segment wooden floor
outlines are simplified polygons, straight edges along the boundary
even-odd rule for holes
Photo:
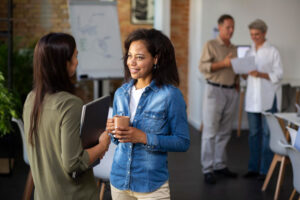
[[[235,179],[218,178],[216,185],[206,185],[203,181],[203,176],[201,172],[200,157],[200,146],[201,134],[193,128],[190,128],[191,140],[191,146],[187,153],[169,153],[170,187],[172,200],[233,200],[272,200],[275,190],[276,176],[272,177],[269,186],[265,192],[261,192],[262,181],[242,179],[242,175],[247,172],[248,155],[249,155],[247,140],[247,131],[242,132],[241,138],[237,138],[234,132],[228,146],[228,152],[229,168],[233,171],[239,173],[239,177]],[[0,175],[0,200],[18,200],[22,197],[24,186],[29,168],[24,162],[22,158],[22,146],[20,137],[16,134],[13,138],[13,142],[1,141],[0,139],[0,154],[1,158],[5,153],[5,149],[13,147],[15,158],[15,164],[11,175]],[[285,178],[280,192],[279,199],[287,200],[292,191],[292,170],[290,165],[288,165],[286,171]],[[109,188],[107,188],[105,195],[106,199],[110,199]],[[276,175],[278,174],[279,166],[277,166],[275,172]]]

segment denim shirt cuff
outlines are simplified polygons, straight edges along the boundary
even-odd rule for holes
[[[117,145],[118,145],[119,142],[118,139],[115,138],[114,135],[110,134],[111,139],[111,143],[112,142]]]
[[[147,144],[146,146],[148,150],[155,150],[153,149],[157,147],[159,143],[158,138],[156,135],[152,134],[150,134],[146,133],[147,139]]]

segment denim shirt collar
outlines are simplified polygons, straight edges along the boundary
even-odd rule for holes
[[[130,94],[130,90],[135,83],[136,81],[133,79],[131,79],[128,84],[124,84],[121,88],[123,89],[124,93]],[[147,90],[151,89],[155,92],[158,92],[159,89],[157,85],[156,86],[156,81],[154,80],[153,79],[147,88],[150,88],[145,90],[147,91]]]

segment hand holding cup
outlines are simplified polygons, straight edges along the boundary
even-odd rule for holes
[[[114,127],[115,129],[120,128],[128,128],[130,123],[130,118],[127,116],[121,116],[115,115],[114,118]]]
[[[114,134],[115,131],[114,118],[110,118],[108,119],[107,120],[106,126],[106,130],[109,134],[110,133]]]

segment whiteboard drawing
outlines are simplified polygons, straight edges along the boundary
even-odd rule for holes
[[[77,74],[80,79],[80,75],[88,75],[89,78],[119,78],[123,76],[122,51],[119,26],[116,4],[114,3],[108,4],[110,3],[101,4],[101,2],[95,3],[88,3],[91,1],[83,1],[79,4],[78,1],[70,2],[70,20],[72,33],[76,40],[78,52],[78,60],[79,62],[77,70]]]

